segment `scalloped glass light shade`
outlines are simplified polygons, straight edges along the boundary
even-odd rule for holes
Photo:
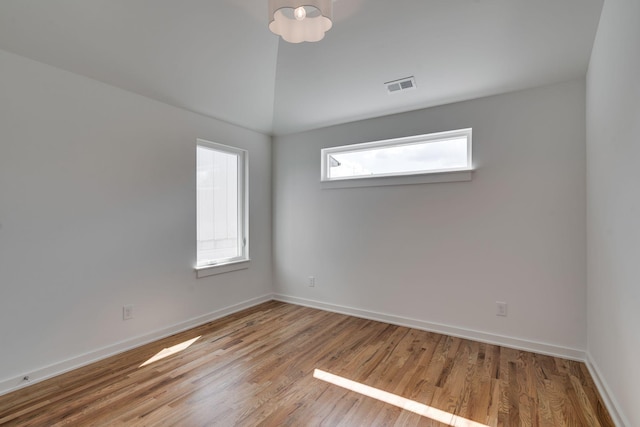
[[[325,33],[332,27],[332,0],[269,0],[269,29],[275,34],[279,35],[286,41],[291,43],[312,42],[318,41],[324,38]],[[296,19],[294,13],[295,9],[303,6],[306,12],[306,17]]]

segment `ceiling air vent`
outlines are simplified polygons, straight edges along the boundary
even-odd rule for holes
[[[396,93],[402,91],[416,88],[415,78],[412,76],[401,79],[397,80],[388,82],[385,83],[388,93]]]

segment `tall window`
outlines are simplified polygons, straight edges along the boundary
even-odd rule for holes
[[[198,139],[197,147],[197,268],[248,260],[248,233],[246,205],[246,169],[247,155],[246,151]]]

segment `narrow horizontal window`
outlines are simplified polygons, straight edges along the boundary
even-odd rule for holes
[[[246,151],[205,141],[198,140],[196,156],[197,162],[196,190],[197,194],[197,255],[196,268],[205,268],[248,260],[248,245],[246,198]]]
[[[465,171],[470,171],[472,167],[471,144],[472,129],[459,130],[350,145],[322,149],[322,181],[329,181],[368,178],[387,177]]]

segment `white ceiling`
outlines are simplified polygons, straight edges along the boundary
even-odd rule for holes
[[[287,44],[267,30],[267,0],[1,0],[0,5],[0,48],[186,109],[266,133],[283,134],[537,86],[582,77],[586,72],[603,0],[334,0],[334,26],[320,43]],[[389,95],[383,82],[415,75],[418,89]]]

